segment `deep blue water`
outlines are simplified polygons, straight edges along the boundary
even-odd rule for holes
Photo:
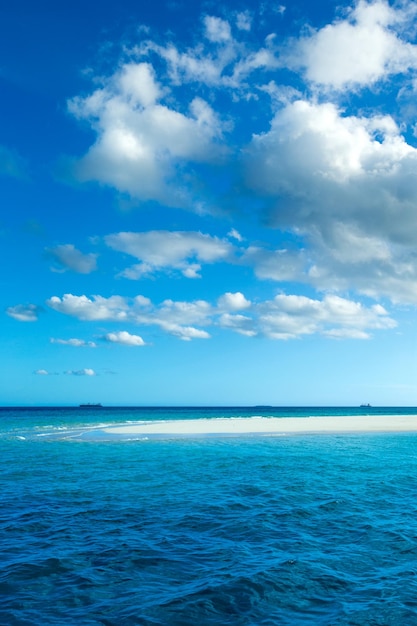
[[[205,417],[295,416],[371,413],[417,414],[417,409],[254,409],[18,409],[0,410],[1,497],[0,518],[0,625],[49,625],[168,626],[249,625],[311,625],[404,626],[417,624],[417,434],[359,434],[303,435],[273,438],[260,437],[169,439],[141,441],[96,441],[65,439],[69,431],[94,425],[154,419],[177,419]]]

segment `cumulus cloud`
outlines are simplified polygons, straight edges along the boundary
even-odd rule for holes
[[[258,333],[256,322],[253,317],[247,315],[237,314],[223,313],[219,318],[218,322],[219,326],[225,329],[229,329],[234,331],[240,334],[250,337],[256,336]]]
[[[263,279],[270,279],[278,282],[295,280],[301,282],[306,281],[305,274],[307,266],[307,261],[303,249],[290,251],[286,249],[271,250],[258,246],[249,246],[242,255],[240,263],[249,265],[253,267],[257,277]]]
[[[126,331],[120,331],[116,332],[107,333],[103,338],[104,340],[111,343],[117,343],[128,346],[142,346],[146,345],[144,340],[138,335],[131,334]]]
[[[390,329],[395,327],[396,323],[382,306],[378,305],[367,307],[358,302],[349,300],[333,295],[327,295],[321,300],[314,299],[303,296],[279,294],[272,300],[255,303],[246,311],[244,315],[227,313],[221,315],[218,322],[220,326],[250,337],[258,335],[267,337],[271,339],[283,340],[299,338],[305,335],[318,334],[331,338],[366,339],[370,337],[370,331],[377,329]]]
[[[49,375],[49,372],[47,370],[43,369],[39,369],[33,372],[35,373],[33,374],[38,375],[45,376]]]
[[[125,320],[127,317],[128,305],[125,299],[120,296],[112,296],[108,299],[101,296],[93,296],[90,300],[86,295],[78,296],[70,294],[66,294],[61,298],[54,296],[47,300],[47,305],[59,312],[76,317],[81,320],[90,321],[106,320],[110,319],[115,320]]]
[[[303,100],[297,100],[281,109],[275,116],[268,132],[254,137],[247,155],[247,182],[258,195],[263,197],[264,209],[271,226],[291,231],[302,236],[309,247],[309,260],[303,251],[282,255],[282,277],[279,272],[279,253],[274,253],[275,259],[263,250],[249,249],[247,254],[255,262],[257,274],[261,277],[296,279],[303,265],[305,270],[310,266],[304,279],[321,288],[358,288],[362,293],[386,295],[394,300],[417,302],[416,261],[414,250],[417,215],[414,208],[417,201],[417,150],[405,141],[398,126],[390,116],[372,115],[368,117],[347,116],[332,103],[320,104]]]
[[[415,93],[417,62],[414,25],[417,10],[414,2],[389,3],[382,0],[359,1],[338,11],[337,18],[316,29],[301,25],[299,36],[286,41],[274,34],[272,25],[255,41],[266,21],[258,18],[263,12],[283,14],[286,7],[263,2],[258,12],[229,13],[229,19],[209,14],[202,18],[196,44],[185,48],[169,40],[162,44],[151,37],[125,49],[125,56],[108,76],[95,77],[89,94],[73,98],[68,106],[73,115],[92,129],[96,136],[87,153],[74,164],[79,180],[95,180],[142,201],[155,200],[169,207],[185,207],[199,213],[233,215],[235,224],[240,214],[256,213],[262,225],[294,238],[296,244],[268,249],[258,243],[244,246],[240,233],[232,227],[227,241],[199,233],[159,231],[115,233],[104,238],[108,247],[132,256],[138,262],[122,270],[119,275],[134,280],[161,272],[199,279],[203,263],[228,262],[252,267],[258,279],[308,284],[321,292],[358,293],[374,298],[388,297],[393,302],[417,303],[416,207],[417,199],[417,151],[411,129],[401,117],[399,101],[402,92]],[[102,301],[101,314],[96,300],[72,303],[83,310],[84,319],[113,319],[117,309],[120,322],[130,317],[132,312]],[[64,259],[64,247],[57,247],[54,257],[64,268],[74,269]],[[240,318],[231,318],[232,311],[224,310],[224,325],[238,325]],[[86,254],[83,261],[95,266],[95,258]],[[212,169],[225,162],[220,176]],[[52,307],[61,310],[63,303],[51,302]]]
[[[396,323],[382,306],[377,304],[368,307],[359,302],[334,295],[327,295],[320,300],[297,295],[280,294],[271,300],[251,302],[240,292],[228,292],[219,297],[215,306],[204,300],[196,300],[191,302],[166,300],[157,306],[145,300],[145,304],[137,299],[121,299],[120,306],[127,322],[144,326],[158,326],[162,331],[186,341],[194,339],[208,339],[212,335],[205,329],[209,327],[218,327],[251,337],[262,336],[274,339],[291,339],[312,334],[319,334],[332,338],[368,338],[373,330],[395,329]],[[123,343],[127,345],[143,345],[140,335],[132,335],[125,330],[107,334],[104,339],[111,342]],[[68,302],[71,306],[59,308],[62,312],[85,320],[83,308],[74,307],[74,302],[79,298],[84,305],[86,296],[71,296],[71,300],[65,297],[60,302]],[[99,309],[102,315],[102,302],[98,301],[96,296],[95,300],[90,300],[90,307]],[[117,320],[119,311],[107,309],[108,320]],[[88,319],[104,319],[90,315]]]
[[[205,35],[209,41],[216,43],[220,43],[230,41],[231,37],[232,38],[230,25],[227,21],[217,17],[211,16],[206,16],[204,19]]]
[[[19,321],[26,322],[32,322],[37,321],[39,316],[43,311],[42,307],[34,304],[22,304],[9,307],[6,310],[7,315]]]
[[[81,376],[87,376],[89,377],[96,376],[96,372],[93,369],[89,368],[82,368],[84,369],[76,370],[69,370],[65,372],[66,375]]]
[[[47,248],[45,251],[47,256],[52,259],[58,266],[60,271],[70,270],[82,274],[89,274],[97,269],[96,261],[97,255],[92,253],[84,254],[71,244],[67,244],[63,245],[59,245],[53,248]]]
[[[361,338],[369,338],[369,330],[376,329],[390,329],[396,326],[395,321],[389,317],[386,310],[381,305],[374,305],[368,308],[360,303],[333,295],[327,295],[321,301],[305,297],[280,294],[271,301],[265,302],[259,306],[259,326],[262,333],[271,338],[278,339],[290,339],[316,333],[324,334],[330,337]]]
[[[227,241],[198,232],[164,231],[150,231],[146,232],[123,232],[105,236],[105,242],[110,248],[131,255],[142,262],[122,271],[121,276],[132,279],[137,279],[143,276],[150,275],[158,271],[178,270],[187,278],[200,278],[201,263],[213,263],[226,260],[231,254],[233,250],[232,245]]]
[[[193,339],[206,339],[210,338],[210,334],[204,330],[189,326],[184,326],[177,324],[175,324],[161,320],[159,322],[159,326],[168,333],[179,338],[184,341],[190,341]]]
[[[97,347],[96,343],[92,341],[86,341],[81,339],[75,338],[71,338],[67,340],[56,338],[51,338],[50,341],[51,343],[63,345],[67,345],[75,347],[90,347],[94,348]]]
[[[409,2],[395,8],[382,0],[371,2],[360,0],[354,7],[350,8],[345,19],[339,19],[310,34],[296,43],[295,52],[292,62],[294,67],[304,67],[306,79],[321,86],[339,90],[351,86],[368,86],[393,74],[406,74],[408,70],[417,68],[417,47],[402,38],[402,32],[406,29],[406,25],[415,17],[416,8]]]
[[[218,305],[219,309],[224,309],[234,311],[236,311],[249,308],[251,306],[251,302],[245,298],[245,297],[241,292],[237,292],[233,293],[228,292],[221,296],[218,301]]]
[[[84,295],[78,296],[71,294],[65,294],[62,298],[54,296],[47,301],[48,305],[58,312],[75,317],[83,321],[121,321],[144,325],[155,325],[168,333],[187,340],[194,338],[208,338],[208,332],[195,327],[195,325],[210,324],[210,314],[212,307],[205,301],[184,302],[168,300],[163,301],[159,306],[154,306],[149,299],[140,295],[130,299],[119,296],[113,296],[107,299],[100,296],[94,296],[90,298]],[[141,338],[132,339],[123,331],[119,333],[110,333],[105,336],[106,340],[120,343],[135,342],[138,346]]]
[[[187,189],[175,172],[185,163],[202,163],[211,162],[221,157],[218,142],[222,132],[221,125],[215,113],[207,102],[198,97],[191,99],[187,112],[181,112],[159,102],[164,91],[157,81],[153,67],[148,63],[132,63],[123,66],[104,81],[103,85],[88,96],[74,98],[69,104],[70,112],[80,120],[88,120],[96,134],[96,141],[74,167],[78,178],[85,181],[92,180],[108,185],[142,200],[156,200],[170,206],[187,206],[190,202]]]

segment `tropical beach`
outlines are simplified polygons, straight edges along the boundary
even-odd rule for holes
[[[417,626],[417,3],[413,0],[276,1],[272,0],[70,0],[12,0],[0,10],[0,240],[2,255],[0,283],[0,626]]]
[[[50,408],[0,408],[1,493],[0,546],[3,555],[0,571],[0,622],[11,626],[71,624],[152,625],[164,626],[284,624],[301,626],[309,624],[357,626],[412,624],[415,616],[415,573],[417,566],[416,516],[417,460],[416,408],[371,408],[382,415],[366,415],[369,409],[328,407],[258,408],[248,407]]]

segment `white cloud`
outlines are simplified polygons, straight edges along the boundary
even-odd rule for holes
[[[129,300],[114,296],[120,307],[106,308],[108,321],[117,320],[121,311],[129,323],[145,326],[153,325],[159,327],[162,331],[187,341],[194,339],[207,339],[211,337],[205,327],[218,327],[252,337],[257,335],[275,339],[290,339],[312,334],[321,334],[328,337],[347,338],[368,338],[372,330],[394,329],[396,323],[381,305],[366,306],[359,302],[333,295],[326,295],[322,300],[296,295],[279,294],[272,300],[251,302],[240,292],[233,293],[229,292],[220,297],[215,307],[205,300],[196,300],[191,302],[166,300],[157,306],[152,304],[146,299],[135,299]],[[89,313],[86,317],[85,308],[86,296],[73,296],[69,299],[56,299],[62,304],[58,310],[83,320],[103,320],[103,299],[97,296],[92,300],[87,299],[89,303]],[[123,332],[107,333],[104,340],[134,345],[142,345],[142,337]],[[76,306],[76,300],[80,300],[81,306]],[[53,297],[49,301],[56,302]],[[94,315],[94,309],[99,311]],[[243,310],[244,314],[237,312]]]
[[[35,373],[33,374],[38,375],[45,376],[50,375],[48,371],[44,369],[39,369],[33,372]]]
[[[256,323],[254,318],[240,314],[236,314],[224,313],[220,317],[218,322],[219,326],[223,328],[232,330],[240,334],[250,337],[256,336],[259,333],[256,329]]]
[[[401,38],[407,22],[415,16],[415,5],[406,2],[396,8],[392,7],[386,2],[382,0],[371,2],[360,0],[354,8],[350,9],[347,17],[327,25],[296,43],[295,57],[292,61],[293,65],[304,67],[307,80],[325,87],[336,89],[344,89],[348,86],[368,86],[393,74],[407,73],[410,68],[417,69],[417,47]]]
[[[349,300],[333,295],[325,296],[322,301],[300,296],[279,294],[272,300],[259,305],[259,326],[263,334],[271,338],[280,339],[290,339],[310,334],[319,333],[332,337],[369,338],[368,330],[393,328],[397,325],[381,306],[372,306],[367,308],[360,303]]]
[[[89,368],[82,368],[84,369],[76,370],[69,370],[64,373],[68,375],[79,376],[87,376],[89,377],[96,376],[96,372],[93,369]]]
[[[248,31],[252,30],[251,29],[252,23],[252,17],[249,11],[242,11],[244,12],[239,12],[236,16],[236,25],[239,30]]]
[[[163,94],[161,87],[156,81],[153,67],[147,63],[131,63],[123,66],[120,73],[117,77],[119,87],[121,95],[125,97],[128,102],[132,102],[133,106],[141,105],[143,107],[147,107],[155,104]]]
[[[146,345],[144,340],[138,335],[131,334],[126,331],[120,331],[108,333],[104,336],[104,340],[113,343],[117,343],[128,346],[142,346]]]
[[[21,305],[23,304],[9,307],[6,310],[7,315],[19,321],[26,322],[32,322],[37,321],[39,316],[43,311],[42,307],[33,304]]]
[[[227,236],[231,238],[235,239],[240,242],[244,241],[243,240],[243,238],[239,232],[234,228],[233,228],[228,232]]]
[[[262,279],[270,279],[276,281],[290,281],[294,280],[305,281],[304,271],[305,273],[306,261],[304,251],[300,250],[289,251],[285,249],[271,250],[257,246],[249,246],[243,254],[241,258],[241,263],[253,266],[256,276]]]
[[[389,192],[392,176],[396,180],[399,168],[414,169],[417,151],[405,141],[391,116],[354,117],[345,115],[332,103],[318,104],[303,100],[298,100],[281,109],[272,120],[270,131],[261,135],[255,135],[252,142],[250,166],[255,168],[250,180],[259,190],[264,184],[266,193],[290,194],[297,202],[307,196],[305,184],[313,185],[312,177],[316,177],[319,191],[327,192],[324,199],[330,198],[331,186],[352,181],[356,184],[366,182],[376,187],[385,181],[385,186]],[[317,196],[312,199],[320,210]],[[255,159],[261,159],[258,168]],[[296,184],[297,175],[301,181]]]
[[[264,16],[282,15],[286,7],[266,1],[253,11],[229,12],[229,20],[205,14],[195,35],[195,45],[184,46],[151,38],[124,50],[124,57],[110,75],[94,79],[89,95],[75,98],[68,105],[73,115],[92,128],[96,139],[75,167],[81,180],[96,180],[142,201],[152,200],[206,214],[259,213],[263,224],[295,237],[295,243],[267,250],[258,243],[243,248],[241,236],[234,227],[228,233],[229,242],[199,233],[156,231],[145,233],[116,233],[105,238],[108,247],[133,256],[136,262],[118,275],[134,280],[161,273],[199,279],[204,263],[226,262],[252,267],[258,279],[305,283],[323,292],[358,293],[375,298],[386,296],[395,302],[417,303],[416,207],[417,199],[417,151],[411,133],[415,115],[407,128],[401,121],[401,92],[415,93],[417,62],[415,31],[416,6],[414,2],[359,1],[337,9],[337,19],[315,30],[300,24],[302,34],[288,41],[274,33]],[[130,320],[133,316],[130,303],[123,309],[103,301],[101,311],[93,299],[93,304],[77,302],[87,320],[102,314],[104,319]],[[68,247],[55,247],[55,257],[63,267],[70,268]],[[152,307],[141,318],[159,320],[160,307]],[[95,255],[83,255],[82,260],[93,269]],[[224,318],[224,324],[238,324],[239,319]],[[194,327],[192,322],[168,322],[174,324]],[[80,257],[70,269],[82,267]],[[250,141],[246,139],[254,127],[257,131]],[[225,162],[220,175],[215,167]],[[52,302],[59,311],[64,303]]]
[[[47,301],[48,305],[58,312],[75,317],[83,321],[123,321],[147,326],[152,325],[157,326],[167,333],[187,340],[195,338],[209,338],[208,332],[195,327],[195,325],[211,324],[212,307],[206,301],[200,300],[189,302],[174,301],[169,299],[164,301],[158,306],[154,306],[149,299],[141,296],[131,299],[115,296],[106,299],[100,296],[94,296],[90,298],[84,295],[80,296],[65,294],[62,298],[54,296]],[[104,337],[109,341],[124,340],[125,344],[129,340],[126,333],[110,333]],[[138,342],[140,338],[132,340]]]
[[[91,300],[84,295],[80,296],[76,296],[71,294],[66,294],[61,298],[54,296],[47,301],[48,306],[59,312],[76,317],[81,320],[89,321],[106,320],[110,319],[115,320],[125,320],[127,316],[128,305],[123,297],[119,296],[113,296],[106,298],[99,296],[93,296]]]
[[[212,263],[224,261],[231,255],[233,248],[231,244],[225,240],[197,232],[169,231],[150,231],[141,233],[123,232],[106,236],[105,241],[107,245],[113,249],[131,255],[142,262],[123,271],[120,275],[131,279],[136,279],[161,271],[178,270],[187,278],[200,278],[201,263]]]
[[[222,132],[220,122],[208,103],[197,97],[191,99],[188,112],[183,113],[159,102],[164,92],[157,81],[151,64],[134,62],[124,65],[89,96],[74,98],[69,104],[70,111],[79,119],[88,121],[97,135],[96,141],[74,167],[78,178],[83,181],[94,180],[113,187],[142,200],[156,200],[170,206],[190,206],[191,199],[181,177],[177,177],[176,170],[186,163],[212,162],[221,156],[217,141]]]
[[[53,248],[47,248],[46,251],[47,256],[53,259],[61,269],[61,271],[70,270],[78,273],[87,274],[97,270],[96,260],[98,255],[92,253],[84,254],[71,244],[66,244],[64,245],[59,245]]]
[[[211,16],[206,16],[204,19],[205,35],[209,41],[216,43],[221,43],[230,41],[231,37],[231,31],[230,24],[226,21],[220,18]]]
[[[212,311],[211,305],[206,300],[198,300],[190,302],[178,301],[168,299],[163,301],[159,309],[161,317],[168,321],[179,323],[183,321],[188,324],[191,323],[198,323],[206,320]]]
[[[51,338],[50,341],[51,343],[63,345],[67,345],[75,347],[90,347],[94,348],[97,347],[96,343],[92,341],[86,341],[81,339],[75,338],[71,338],[67,340],[56,338]]]
[[[182,326],[178,324],[169,323],[161,320],[159,324],[167,333],[175,336],[185,341],[189,341],[193,339],[206,339],[210,338],[210,334],[204,330],[189,326]]]
[[[344,115],[333,103],[320,104],[299,100],[287,105],[276,114],[268,132],[254,137],[247,156],[247,182],[263,200],[270,226],[291,231],[304,239],[308,251],[271,253],[255,247],[247,249],[246,259],[254,264],[257,275],[262,278],[307,280],[320,289],[356,289],[371,296],[386,295],[394,301],[417,302],[417,259],[414,251],[417,216],[415,209],[417,201],[417,150],[406,142],[394,120],[389,116],[356,117]]]
[[[218,309],[224,309],[228,311],[236,311],[249,308],[251,306],[251,302],[245,298],[245,297],[241,292],[237,292],[233,293],[228,292],[219,298],[218,303]]]

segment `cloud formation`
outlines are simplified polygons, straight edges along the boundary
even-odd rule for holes
[[[164,272],[199,279],[203,263],[225,262],[251,266],[259,279],[307,285],[322,293],[354,294],[394,302],[417,304],[417,257],[415,253],[417,225],[417,156],[415,116],[403,115],[402,100],[415,100],[417,77],[417,47],[413,28],[417,10],[410,0],[392,4],[379,0],[361,0],[339,10],[331,22],[317,28],[304,24],[297,36],[285,39],[273,31],[286,7],[275,7],[275,21],[262,31],[264,5],[257,11],[202,16],[196,45],[182,46],[169,37],[162,42],[151,35],[126,47],[124,56],[107,76],[95,77],[89,94],[73,98],[68,107],[73,116],[90,126],[96,137],[86,153],[73,163],[78,179],[106,184],[142,203],[150,201],[214,216],[256,216],[260,225],[276,231],[278,244],[272,250],[256,242],[246,244],[235,227],[228,231],[232,242],[201,233],[180,231],[120,232],[105,237],[106,246],[134,257],[139,262],[121,271],[119,275],[134,280]],[[94,254],[75,258],[76,251],[61,245],[54,249],[55,258],[64,268],[87,272],[96,268]],[[289,235],[298,241],[290,247],[279,245],[279,238]],[[224,317],[224,324],[236,325],[237,321]]]
[[[53,248],[47,248],[45,251],[47,256],[53,260],[57,265],[59,269],[58,270],[51,268],[55,271],[64,271],[69,270],[83,274],[89,274],[97,269],[96,258],[97,260],[97,255],[92,253],[84,254],[71,244],[66,244],[64,245],[59,245]]]
[[[87,120],[96,133],[97,139],[86,154],[75,166],[76,176],[83,181],[94,180],[111,186],[142,200],[157,200],[169,206],[187,206],[190,201],[188,190],[177,175],[185,163],[199,163],[212,162],[222,155],[217,141],[221,135],[221,126],[215,113],[208,103],[199,97],[193,97],[184,113],[160,102],[166,90],[157,81],[154,68],[147,62],[125,64],[111,76],[104,80],[102,86],[86,97],[76,97],[69,104],[70,111],[78,120]]]
[[[76,370],[70,370],[63,372],[67,375],[78,376],[85,376],[89,377],[96,376],[96,372],[93,369],[89,368],[82,368],[84,369]]]
[[[372,296],[384,295],[395,301],[417,302],[416,263],[414,248],[417,217],[414,208],[417,201],[417,150],[406,142],[392,117],[376,115],[368,117],[346,116],[333,103],[317,104],[299,99],[281,109],[274,117],[269,131],[254,137],[246,156],[247,182],[259,196],[263,196],[264,210],[271,227],[294,232],[304,237],[309,249],[310,269],[304,280],[321,289],[354,289]],[[284,270],[281,280],[297,278],[305,251],[282,256]],[[258,276],[275,277],[269,266],[270,254],[258,249]]]
[[[37,305],[33,304],[18,304],[20,305],[11,306],[6,309],[6,314],[15,319],[19,321],[26,322],[33,322],[38,320],[39,315],[43,312],[43,308]]]
[[[201,263],[213,263],[223,261],[229,258],[233,251],[233,247],[228,241],[197,232],[167,231],[149,231],[147,232],[122,232],[106,236],[104,241],[110,248],[131,255],[141,262],[125,270],[119,275],[132,279],[138,279],[144,276],[148,276],[156,272],[174,270],[181,272],[187,278],[200,278]]]
[[[294,68],[303,68],[306,80],[328,89],[341,90],[350,87],[368,87],[374,83],[386,79],[393,74],[405,74],[410,70],[417,70],[417,47],[402,38],[403,31],[416,15],[416,8],[410,3],[399,4],[396,8],[381,0],[370,2],[359,0],[356,5],[348,9],[346,19],[339,19],[301,39],[295,45],[295,56],[292,60]]]
[[[47,305],[57,311],[76,317],[81,320],[86,321],[94,321],[111,319],[116,320],[126,320],[128,313],[128,305],[125,299],[120,296],[113,296],[107,299],[100,296],[93,296],[92,300],[84,296],[75,296],[71,294],[65,294],[62,299],[56,296],[54,296],[47,301]]]
[[[51,338],[50,341],[51,343],[63,345],[68,345],[74,347],[89,347],[93,348],[98,347],[96,343],[92,341],[86,341],[81,339],[75,338],[71,338],[67,340],[56,338]]]
[[[144,340],[138,335],[131,334],[126,331],[120,331],[116,332],[107,333],[103,338],[104,340],[111,343],[116,343],[121,344],[127,346],[142,346],[146,345]]]
[[[190,302],[166,300],[159,305],[154,305],[141,295],[131,300],[118,296],[119,309],[114,306],[114,301],[111,297],[112,306],[106,306],[106,299],[97,296],[90,300],[84,296],[65,295],[62,299],[56,297],[49,299],[49,305],[57,311],[80,319],[117,321],[121,312],[125,322],[143,326],[156,325],[163,331],[186,341],[194,339],[209,339],[211,335],[205,328],[215,327],[233,331],[249,337],[261,336],[273,339],[294,339],[304,335],[319,334],[331,338],[365,339],[371,337],[371,331],[395,328],[396,323],[389,315],[385,308],[378,304],[367,307],[359,302],[333,295],[326,295],[322,300],[309,298],[304,296],[280,294],[271,300],[251,302],[240,292],[223,294],[214,306],[202,299]],[[142,337],[119,331],[105,335],[107,341],[136,345],[142,345]],[[89,317],[84,316],[88,300]],[[94,314],[96,308],[99,314]],[[76,305],[79,300],[81,306]]]

